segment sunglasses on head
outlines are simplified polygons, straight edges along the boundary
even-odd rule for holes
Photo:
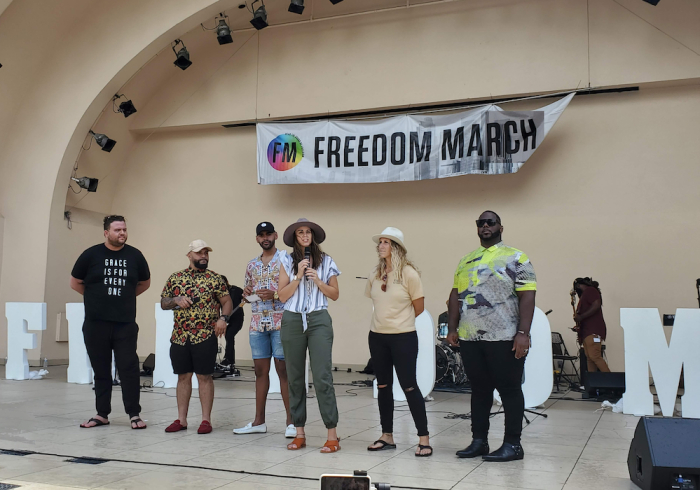
[[[476,225],[480,228],[484,226],[484,224],[488,225],[490,227],[497,225],[495,224],[500,224],[497,220],[491,219],[477,219],[476,221]]]

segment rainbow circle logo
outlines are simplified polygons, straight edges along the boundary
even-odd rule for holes
[[[300,163],[304,155],[303,147],[299,138],[291,134],[283,134],[278,136],[269,143],[267,151],[267,157],[270,164],[275,170],[282,171],[290,170]]]

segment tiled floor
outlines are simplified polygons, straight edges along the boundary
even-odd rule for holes
[[[522,433],[526,459],[509,463],[486,463],[479,460],[459,460],[453,453],[470,442],[470,420],[445,418],[451,413],[469,413],[469,394],[433,393],[435,401],[428,403],[431,442],[436,451],[432,458],[419,459],[413,456],[417,439],[408,408],[398,403],[395,418],[395,437],[399,449],[370,454],[365,447],[379,436],[379,416],[371,389],[337,385],[342,450],[335,454],[319,454],[326,435],[314,398],[309,399],[308,447],[299,451],[285,450],[283,407],[279,395],[271,395],[268,404],[268,434],[233,436],[231,430],[250,421],[254,411],[254,387],[251,370],[243,371],[243,377],[235,381],[217,380],[212,434],[198,436],[194,430],[168,435],[162,430],[177,416],[174,390],[155,389],[141,395],[142,415],[149,425],[148,430],[132,431],[122,410],[118,387],[113,396],[114,411],[110,426],[83,430],[77,425],[94,414],[94,396],[90,386],[66,384],[65,367],[53,367],[47,380],[17,382],[4,380],[4,371],[0,370],[0,449],[36,451],[44,454],[17,456],[0,454],[0,483],[15,484],[26,490],[77,488],[123,489],[260,489],[319,488],[318,477],[323,473],[350,473],[356,469],[368,470],[373,480],[390,483],[395,488],[478,490],[525,489],[555,490],[602,489],[609,490],[636,489],[627,475],[626,456],[638,418],[599,410],[599,404],[583,401],[549,400],[544,411],[549,418],[535,417]],[[66,462],[66,456],[93,456],[111,460],[101,465],[85,465]],[[503,415],[492,418],[491,446],[498,447],[503,431]],[[198,426],[199,401],[193,398],[190,411],[191,428]],[[359,374],[336,373],[336,384],[365,378]]]

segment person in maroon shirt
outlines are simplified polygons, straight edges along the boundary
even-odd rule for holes
[[[576,314],[574,318],[579,328],[579,335],[587,360],[587,369],[590,373],[594,371],[611,372],[602,355],[602,343],[606,337],[606,326],[602,311],[602,299],[598,281],[593,281],[589,276],[584,278],[577,278],[574,282],[574,289],[579,297],[579,301]]]

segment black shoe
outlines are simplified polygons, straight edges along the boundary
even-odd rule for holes
[[[522,460],[524,457],[524,452],[522,446],[519,444],[512,444],[505,442],[500,448],[493,452],[482,457],[483,461],[504,462],[518,460]]]
[[[489,447],[488,442],[484,439],[473,439],[472,443],[466,448],[462,450],[457,451],[456,454],[459,458],[473,458],[478,456],[487,455],[489,452]]]

